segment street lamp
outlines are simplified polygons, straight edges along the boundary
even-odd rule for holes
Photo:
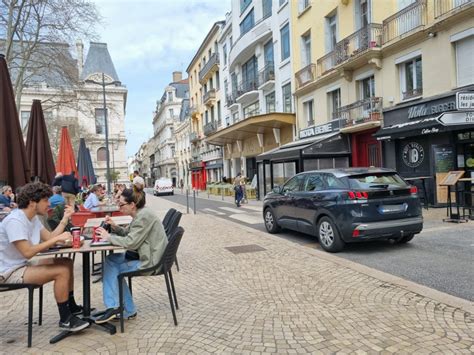
[[[100,85],[102,86],[103,100],[103,107],[105,126],[105,134],[106,156],[106,167],[107,189],[108,193],[111,193],[110,174],[110,155],[109,150],[108,123],[108,119],[106,103],[106,96],[105,87],[107,86],[121,84],[121,81],[111,81],[105,82],[105,73],[102,73],[102,81],[100,82],[91,79],[85,80],[86,83],[90,83]]]

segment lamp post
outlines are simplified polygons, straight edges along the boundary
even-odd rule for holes
[[[103,111],[104,115],[105,133],[106,157],[106,170],[107,188],[107,192],[111,194],[110,169],[110,161],[109,142],[108,121],[108,117],[106,103],[106,92],[105,90],[106,86],[113,85],[121,84],[121,81],[117,81],[105,82],[105,74],[101,73],[102,77],[102,81],[100,82],[91,79],[85,80],[86,83],[90,83],[100,85],[102,86],[103,100]]]

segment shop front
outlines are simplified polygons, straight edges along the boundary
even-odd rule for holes
[[[384,127],[373,136],[383,143],[383,166],[397,170],[401,176],[407,179],[419,188],[426,188],[428,203],[432,205],[441,205],[447,203],[447,192],[446,187],[440,186],[440,182],[445,178],[449,171],[458,170],[466,170],[466,175],[470,178],[471,168],[474,172],[474,160],[469,160],[474,152],[474,134],[471,138],[471,131],[474,131],[474,94],[465,96],[465,100],[472,100],[472,104],[467,103],[467,109],[462,108],[458,99],[460,95],[455,92],[423,100],[415,103],[385,110],[384,115]]]
[[[205,170],[207,170],[207,176],[208,182],[212,183],[221,182],[223,174],[222,175],[223,165],[222,159],[218,159],[220,160],[215,160],[207,161],[206,163]]]
[[[291,177],[300,172],[321,169],[349,167],[350,161],[350,145],[348,136],[338,133],[339,126],[338,122],[331,122],[326,124],[310,127],[299,132],[299,140],[286,144],[257,156],[256,160],[257,164],[257,195],[260,200],[275,186],[280,186]]]
[[[189,169],[191,172],[191,183],[192,189],[203,190],[207,189],[206,188],[207,175],[206,170],[206,163],[202,161],[194,161],[189,164]]]

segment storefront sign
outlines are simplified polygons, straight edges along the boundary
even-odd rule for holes
[[[474,111],[474,92],[459,92],[457,93],[456,94],[456,109],[459,110],[470,110]]]
[[[417,167],[423,162],[424,158],[424,150],[422,146],[418,143],[416,142],[409,142],[403,147],[402,156],[403,161],[408,167],[413,168]]]
[[[329,133],[334,131],[338,131],[340,127],[340,120],[334,120],[325,124],[314,126],[309,127],[305,129],[300,130],[299,133],[299,137],[300,139],[318,135],[320,134]]]
[[[442,103],[431,105],[433,104],[425,104],[413,106],[408,109],[408,119],[412,119],[425,116],[430,115],[447,111],[456,110],[456,101],[450,101],[448,102]]]
[[[445,126],[458,125],[474,124],[474,111],[470,111],[472,112],[461,112],[445,113],[438,117],[438,121]]]

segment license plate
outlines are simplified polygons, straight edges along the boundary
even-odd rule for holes
[[[384,214],[385,213],[389,213],[406,212],[408,208],[408,204],[406,203],[402,203],[404,204],[392,205],[382,205],[378,207],[380,213]]]

